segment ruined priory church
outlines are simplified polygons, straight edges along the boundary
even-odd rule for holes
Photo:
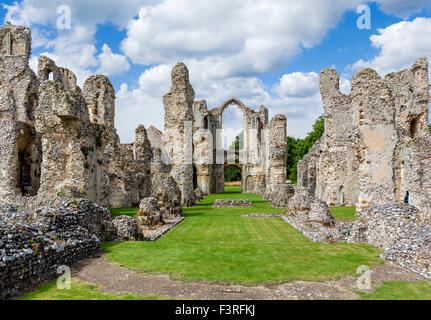
[[[122,144],[114,126],[115,112],[115,91],[109,79],[102,75],[91,75],[80,89],[73,71],[56,65],[55,61],[44,56],[39,57],[37,75],[29,66],[31,51],[31,29],[7,23],[0,31],[0,288],[0,299],[13,297],[54,277],[58,265],[69,265],[99,252],[103,241],[155,241],[183,221],[182,208],[192,206],[206,195],[224,193],[226,166],[236,165],[242,172],[242,192],[260,195],[274,207],[285,208],[285,214],[258,213],[258,217],[282,219],[312,241],[329,243],[342,242],[371,244],[383,250],[382,258],[403,266],[431,280],[431,135],[428,128],[430,93],[428,60],[420,57],[410,68],[381,77],[372,69],[359,70],[353,77],[351,91],[348,95],[340,93],[338,73],[332,69],[323,69],[320,74],[320,89],[324,107],[325,133],[298,164],[298,185],[289,185],[286,178],[287,144],[287,118],[283,115],[277,115],[270,119],[266,107],[250,108],[238,99],[231,98],[218,107],[209,107],[205,101],[196,101],[187,66],[179,62],[172,70],[170,91],[161,98],[165,111],[164,127],[162,131],[152,127],[138,126],[134,143]],[[233,105],[240,109],[244,120],[244,138],[240,151],[224,151],[221,135],[224,110]],[[332,206],[356,207],[358,219],[354,221],[335,219],[330,210]],[[106,208],[131,208],[139,208],[137,215],[116,217]],[[407,191],[410,195],[410,204],[402,203]]]

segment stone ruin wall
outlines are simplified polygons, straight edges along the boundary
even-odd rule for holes
[[[39,59],[37,76],[28,65],[31,52],[31,29],[7,24],[0,32],[0,86],[0,134],[2,138],[0,144],[0,200],[27,208],[34,208],[52,203],[61,198],[84,198],[107,207],[129,207],[138,206],[141,200],[147,197],[162,197],[160,187],[153,184],[160,180],[176,191],[165,191],[175,196],[179,189],[183,206],[193,205],[203,194],[224,193],[224,171],[230,160],[223,149],[220,133],[225,109],[234,104],[244,112],[244,147],[238,154],[234,154],[233,164],[242,167],[243,192],[256,193],[271,199],[270,195],[285,178],[285,172],[280,164],[286,156],[285,144],[286,128],[285,118],[275,117],[272,123],[278,123],[274,129],[268,122],[268,110],[263,106],[257,112],[247,107],[238,99],[230,99],[219,108],[209,110],[205,101],[195,101],[195,94],[189,80],[189,70],[181,62],[172,69],[172,88],[163,98],[165,110],[165,129],[163,134],[152,126],[148,131],[142,126],[137,128],[135,143],[121,144],[114,125],[115,111],[115,90],[107,77],[100,75],[89,76],[81,90],[72,71],[58,66],[54,61],[42,55]],[[279,137],[274,140],[264,135],[266,129]],[[268,149],[278,156],[278,161],[269,156]],[[167,161],[168,165],[160,165]]]
[[[63,197],[84,198],[108,207],[129,207],[139,205],[141,199],[149,196],[151,191],[151,170],[152,148],[146,134],[145,127],[137,128],[135,144],[121,144],[114,126],[115,106],[115,92],[108,78],[100,75],[92,76],[86,81],[82,90],[77,86],[75,75],[69,70],[56,66],[54,61],[44,56],[40,57],[37,77],[28,65],[31,52],[31,29],[7,24],[0,32],[1,55],[0,60],[0,137],[0,200],[8,203],[12,203],[28,209],[50,204]]]
[[[199,101],[194,101],[194,91],[189,80],[189,73],[185,64],[179,63],[172,70],[172,87],[169,93],[164,97],[165,113],[165,133],[161,133],[155,128],[151,129],[152,140],[156,143],[160,141],[166,157],[169,161],[172,168],[171,174],[181,189],[184,205],[191,205],[197,200],[195,195],[201,193],[206,194],[223,193],[225,181],[225,168],[230,165],[235,165],[242,169],[242,193],[255,193],[263,196],[267,194],[267,199],[271,201],[271,194],[276,191],[280,195],[274,198],[280,199],[281,195],[280,188],[285,188],[286,182],[286,118],[278,114],[268,125],[268,110],[262,106],[258,112],[247,107],[240,101],[233,98],[228,100],[220,108],[209,109],[205,100]],[[223,113],[231,105],[238,107],[244,114],[244,144],[239,152],[224,151],[221,134],[223,122]],[[270,151],[276,156],[270,158]],[[284,203],[281,199],[277,203]],[[189,160],[184,163],[185,158]]]
[[[356,206],[359,213],[375,204],[383,204],[403,201],[406,191],[410,191],[410,203],[422,210],[430,211],[431,139],[428,129],[428,105],[430,101],[428,77],[428,62],[426,58],[419,58],[411,68],[398,72],[390,73],[383,80],[373,69],[364,69],[353,75],[351,94],[345,95],[339,91],[339,76],[335,70],[323,69],[320,75],[320,87],[325,110],[325,132],[322,138],[298,164],[298,184],[310,190],[315,197],[324,201],[333,206]]]

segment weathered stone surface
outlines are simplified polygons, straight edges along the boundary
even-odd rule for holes
[[[397,263],[430,279],[431,279],[431,220],[422,218],[418,209],[412,206],[404,204],[389,204],[385,205],[374,205],[373,207],[362,212],[361,216],[355,223],[348,238],[348,242],[362,242],[371,244],[385,250],[381,258]]]
[[[15,296],[24,291],[30,289],[44,281],[51,280],[57,273],[57,268],[64,265],[69,266],[82,259],[93,255],[100,250],[101,241],[109,240],[112,234],[111,222],[112,216],[109,211],[85,200],[79,200],[67,199],[49,207],[43,207],[34,212],[27,212],[12,205],[0,204],[0,300]]]
[[[115,92],[108,78],[102,75],[92,76],[86,81],[82,92],[76,83],[76,76],[70,70],[57,66],[53,60],[41,55],[39,60],[37,77],[28,65],[31,49],[31,29],[8,24],[0,30],[1,45],[0,74],[2,86],[0,93],[0,150],[0,200],[12,203],[27,209],[55,203],[57,199],[67,197],[84,198],[106,206],[117,207],[126,207],[137,205],[142,198],[150,196],[151,183],[150,179],[151,147],[143,127],[138,128],[136,142],[130,145],[121,145],[114,127],[115,105]]]
[[[168,221],[162,226],[151,232],[142,236],[143,241],[156,241],[158,240],[171,230],[182,222],[183,222],[185,218],[181,216],[178,216]]]
[[[295,188],[295,192],[293,196],[290,200],[286,214],[282,218],[293,226],[298,230],[303,232],[306,237],[315,242],[330,242],[345,241],[350,231],[352,224],[348,222],[336,221],[330,212],[329,206],[324,202],[313,197],[311,193],[308,189],[299,186]]]
[[[263,198],[271,203],[275,207],[281,207],[286,208],[287,206],[289,194],[286,182],[286,171],[287,151],[286,153],[287,142],[286,138],[287,134],[287,120],[285,116],[281,115],[277,115],[270,121],[267,141],[268,145],[266,184],[266,190]]]
[[[170,92],[163,97],[163,101],[165,108],[165,131],[162,138],[162,143],[167,153],[172,168],[171,175],[177,183],[182,195],[182,204],[186,206],[192,206],[194,199],[193,194],[194,188],[193,183],[192,138],[193,106],[195,94],[193,89],[189,81],[189,72],[186,66],[182,63],[178,63],[172,70],[172,86]]]
[[[335,70],[325,68],[320,75],[321,93],[325,109],[325,132],[322,138],[298,164],[298,184],[309,189],[314,196],[333,206],[356,206],[358,213],[375,204],[385,204],[389,202],[402,202],[407,190],[410,194],[410,203],[419,208],[423,212],[430,212],[429,200],[431,193],[431,162],[429,158],[431,150],[431,138],[428,128],[428,105],[430,101],[428,71],[428,62],[426,58],[419,58],[411,68],[402,71],[388,74],[383,80],[373,69],[364,69],[353,75],[351,92],[348,96],[339,92],[339,76]]]
[[[165,224],[164,219],[163,221],[163,216],[158,205],[157,199],[151,197],[142,200],[140,206],[140,210],[135,218],[141,230],[147,230],[156,229],[161,226]]]
[[[121,216],[114,219],[113,223],[114,235],[112,240],[119,241],[132,241],[139,240],[140,237],[138,233],[138,224],[135,219],[129,216]]]
[[[204,199],[205,196],[207,196],[207,194],[203,194],[205,193],[199,188],[198,188],[194,190],[195,197],[195,201],[198,202]]]
[[[331,227],[334,226],[335,219],[330,212],[329,206],[324,202],[316,199],[311,203],[310,210],[311,208],[308,218],[309,221],[314,224],[316,223],[321,224],[327,227]]]
[[[217,199],[214,203],[213,207],[216,208],[223,208],[223,207],[227,208],[242,207],[253,207],[252,203],[247,199]]]

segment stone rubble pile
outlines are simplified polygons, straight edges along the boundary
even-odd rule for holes
[[[194,190],[195,196],[195,202],[198,202],[204,199],[204,198],[208,195],[204,193],[201,188],[198,188]]]
[[[350,230],[352,223],[343,221],[336,221],[330,212],[329,206],[324,202],[314,198],[306,188],[300,187],[296,187],[294,196],[290,200],[286,214],[282,218],[298,230],[302,232],[309,239],[316,242],[330,242],[345,241]]]
[[[162,226],[151,232],[147,234],[142,235],[142,240],[145,241],[155,241],[159,240],[162,236],[171,230],[179,224],[184,221],[185,218],[182,216],[177,216],[177,217],[168,221]]]

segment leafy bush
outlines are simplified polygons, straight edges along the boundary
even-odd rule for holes
[[[230,166],[226,168],[225,173],[225,182],[234,182],[241,181],[241,169],[235,166]]]
[[[287,176],[293,183],[297,183],[297,164],[309,151],[314,145],[322,136],[324,132],[324,117],[320,116],[313,126],[313,131],[308,134],[306,138],[302,139],[298,139],[291,137],[287,137],[287,146],[288,158],[286,166],[287,166]]]

